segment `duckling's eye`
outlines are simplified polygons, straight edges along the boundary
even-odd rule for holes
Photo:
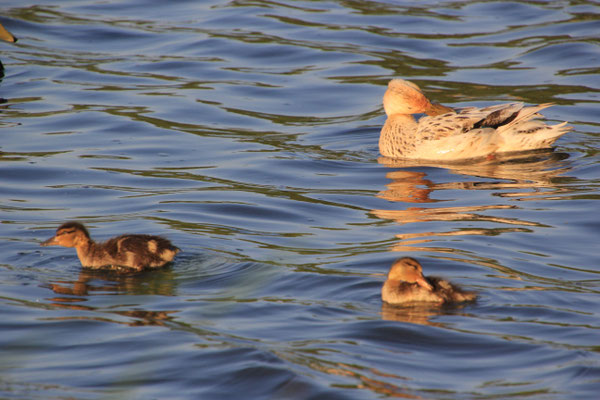
[[[64,230],[59,232],[55,235],[58,236],[65,234],[73,233],[76,231],[74,230],[64,231]]]
[[[408,264],[410,268],[412,268],[414,270],[418,270],[418,266],[416,264],[412,263],[411,263],[409,264]]]

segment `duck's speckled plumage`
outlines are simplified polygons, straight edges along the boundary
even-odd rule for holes
[[[107,268],[127,268],[140,271],[146,268],[157,268],[171,262],[180,249],[176,247],[168,240],[159,236],[140,234],[128,234],[119,236],[102,243],[97,243],[92,240],[85,226],[77,222],[68,222],[57,228],[56,235],[42,243],[43,246],[57,245],[67,247],[75,247],[81,264],[85,267],[96,269]]]
[[[457,303],[468,301],[472,301],[476,299],[476,292],[465,291],[445,280],[435,277],[425,277],[422,273],[422,265],[416,260],[409,257],[405,257],[396,261],[390,269],[387,279],[382,288],[381,292],[383,301],[389,304],[396,305],[401,305],[419,303],[431,303],[440,305],[444,304]]]
[[[398,158],[446,161],[453,161],[470,158],[485,157],[498,153],[532,150],[550,148],[557,138],[571,129],[565,122],[557,125],[549,125],[534,119],[542,116],[537,113],[553,104],[547,103],[526,108],[522,103],[511,103],[482,108],[469,107],[456,112],[450,108],[430,103],[417,86],[410,82],[395,78],[389,84],[383,99],[384,108],[388,117],[381,131],[379,145],[381,154],[388,157]],[[430,114],[416,121],[411,114],[424,113]]]

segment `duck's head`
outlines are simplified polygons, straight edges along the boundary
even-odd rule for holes
[[[421,287],[430,291],[434,289],[423,275],[421,264],[415,259],[408,257],[404,257],[394,262],[388,273],[388,280],[400,281],[417,284]]]
[[[55,236],[52,237],[40,244],[43,246],[52,246],[54,245],[66,247],[78,247],[87,243],[91,240],[88,231],[81,223],[75,222],[66,222],[57,229]]]
[[[383,98],[383,103],[384,109],[388,117],[395,114],[412,114],[423,113],[431,108],[431,104],[421,91],[417,85],[408,81],[400,79],[392,79],[389,83]]]

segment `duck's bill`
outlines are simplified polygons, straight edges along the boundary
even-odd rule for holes
[[[41,246],[49,246],[58,245],[58,243],[56,239],[56,236],[54,236],[41,243]]]
[[[0,24],[0,39],[4,40],[8,42],[12,42],[13,43],[17,41],[17,38],[15,37],[9,32]]]
[[[429,116],[434,116],[456,112],[452,108],[436,103],[431,103],[431,105],[429,109],[424,112]]]

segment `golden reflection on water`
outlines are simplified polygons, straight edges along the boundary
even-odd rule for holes
[[[385,378],[401,379],[405,380],[405,378],[392,374],[384,373],[373,368],[369,369],[369,372],[377,376],[377,379],[367,376],[367,374],[355,371],[353,366],[342,363],[338,363],[333,366],[323,366],[313,363],[311,367],[324,372],[340,376],[348,376],[359,380],[360,382],[356,387],[359,389],[367,389],[380,394],[390,397],[414,399],[420,399],[422,397],[406,393],[408,390],[386,381]]]
[[[313,370],[331,375],[351,378],[357,383],[347,386],[358,389],[364,389],[390,397],[414,399],[421,399],[421,396],[410,394],[411,389],[391,382],[395,381],[408,382],[408,378],[396,374],[362,366],[358,363],[350,364],[342,362],[331,361],[317,356],[318,351],[311,354],[308,352],[285,352],[277,351],[276,356],[294,363],[305,365]]]
[[[435,191],[446,190],[482,190],[493,191],[492,195],[502,198],[509,198],[513,201],[523,201],[531,199],[553,199],[567,194],[571,191],[564,186],[560,187],[553,182],[571,169],[562,162],[564,157],[559,153],[550,153],[506,155],[491,161],[487,160],[479,162],[443,165],[428,163],[409,162],[382,157],[378,159],[379,163],[391,168],[426,167],[446,167],[451,173],[467,179],[454,182],[436,183],[429,179],[426,172],[401,169],[389,172],[385,176],[391,180],[386,189],[379,193],[377,197],[396,203],[417,203],[428,204],[427,208],[413,206],[395,210],[374,209],[371,213],[380,218],[393,220],[402,225],[413,223],[439,221],[455,222],[462,221],[478,221],[509,225],[509,227],[455,229],[450,231],[426,232],[406,232],[395,235],[400,241],[392,247],[391,251],[432,251],[444,253],[455,253],[456,249],[445,247],[423,247],[424,244],[434,241],[433,237],[440,237],[474,235],[496,235],[508,232],[530,232],[533,227],[546,227],[543,223],[523,219],[485,215],[487,210],[501,210],[520,209],[518,205],[494,204],[443,207],[433,205],[441,201],[432,198]],[[487,180],[475,181],[471,177],[481,177]],[[493,182],[488,179],[498,179]]]

